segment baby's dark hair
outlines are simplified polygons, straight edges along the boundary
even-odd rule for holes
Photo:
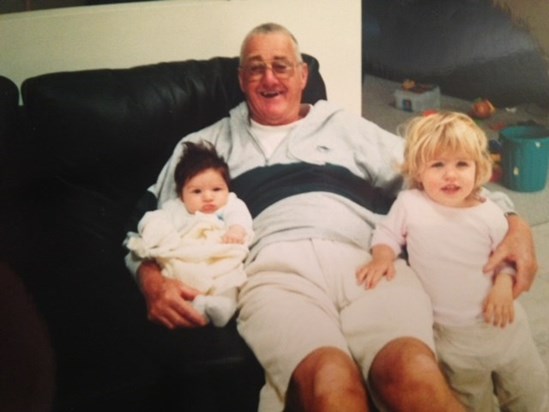
[[[220,173],[229,187],[230,182],[230,174],[228,166],[224,159],[217,152],[215,148],[211,143],[207,142],[194,143],[190,142],[183,142],[184,147],[183,152],[175,169],[174,175],[177,195],[181,194],[183,187],[187,181],[205,170],[212,169]]]

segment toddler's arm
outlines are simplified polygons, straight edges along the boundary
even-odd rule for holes
[[[391,247],[383,244],[379,244],[372,247],[372,260],[357,270],[356,275],[358,283],[363,284],[366,289],[370,289],[375,287],[384,275],[390,280],[394,277],[395,274],[394,261],[396,257],[395,253]]]
[[[494,284],[490,292],[485,301],[484,308],[484,317],[486,322],[503,328],[508,324],[512,323],[514,319],[513,279],[513,276],[506,272],[501,272],[495,275]]]

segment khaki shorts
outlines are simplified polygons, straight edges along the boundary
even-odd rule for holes
[[[292,374],[298,364],[309,354],[321,347],[337,347],[352,356],[360,367],[365,381],[374,358],[380,349],[393,339],[405,336],[418,338],[434,350],[432,331],[432,310],[429,299],[412,270],[401,260],[396,262],[397,274],[392,281],[382,280],[374,289],[366,290],[356,282],[355,271],[371,258],[367,252],[349,244],[331,241],[313,239],[273,244],[262,249],[256,259],[247,268],[248,279],[241,291],[239,299],[240,311],[238,327],[239,331],[256,355],[266,372],[267,385],[278,398],[278,407],[259,407],[265,411],[281,410],[286,391]]]
[[[514,322],[504,328],[495,327],[485,323],[462,327],[452,327],[435,325],[435,340],[439,359],[443,369],[449,380],[450,384],[463,404],[471,411],[494,411],[499,410],[494,402],[493,394],[498,395],[501,411],[549,411],[549,385],[547,372],[533,340],[527,318],[523,308],[516,301],[515,310],[516,314]]]

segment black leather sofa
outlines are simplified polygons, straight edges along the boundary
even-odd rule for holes
[[[121,245],[135,205],[155,178],[181,137],[216,121],[243,99],[237,80],[238,58],[215,58],[205,61],[168,62],[125,69],[107,69],[46,74],[25,80],[21,86],[22,103],[18,104],[18,90],[9,79],[0,79],[0,145],[2,152],[0,191],[0,261],[23,282],[39,321],[45,325],[53,353],[53,404],[39,410],[72,411],[122,410],[127,411],[255,411],[264,376],[253,355],[238,334],[234,322],[225,327],[170,331],[147,320],[144,300],[123,262],[125,251]],[[310,80],[303,99],[310,103],[327,96],[316,59],[305,55],[310,68]],[[4,335],[2,339],[20,339]],[[10,347],[24,347],[15,342]],[[2,370],[3,379],[10,374]]]

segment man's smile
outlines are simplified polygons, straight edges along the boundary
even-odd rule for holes
[[[278,97],[278,96],[282,95],[282,92],[278,91],[263,91],[259,93],[262,97],[267,98],[269,99]]]

